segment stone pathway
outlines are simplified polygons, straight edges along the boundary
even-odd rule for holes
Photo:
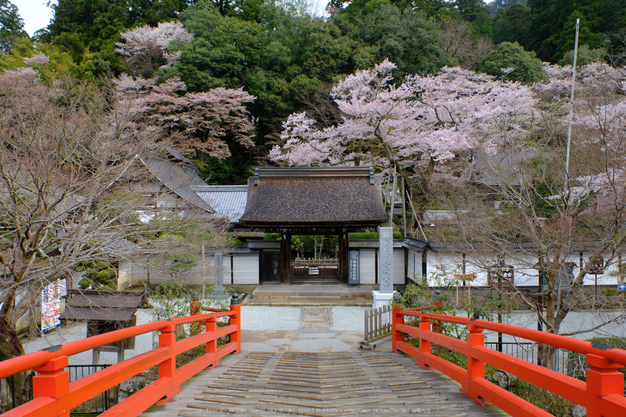
[[[299,330],[332,330],[332,315],[330,307],[301,307]]]
[[[265,315],[274,315],[266,320],[274,322],[288,321],[294,319],[293,315],[297,310],[299,318],[298,324],[292,327],[286,326],[287,330],[262,331],[248,330],[242,331],[242,352],[333,352],[358,350],[359,343],[363,338],[363,332],[352,330],[335,330],[336,321],[340,322],[349,318],[352,321],[361,322],[363,313],[362,309],[357,307],[343,307],[342,314],[337,314],[336,307],[317,306],[313,307],[303,307],[296,308],[286,307],[246,307],[255,309]],[[354,323],[344,323],[340,327],[352,328]],[[357,315],[353,318],[346,317]],[[336,316],[335,321],[332,315]]]

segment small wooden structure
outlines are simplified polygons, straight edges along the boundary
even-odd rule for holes
[[[147,293],[139,291],[117,291],[83,290],[72,289],[68,291],[65,310],[59,318],[69,320],[87,320],[87,326],[86,338],[136,325],[136,310],[147,301]],[[134,337],[125,340],[101,346],[93,350],[93,365],[98,365],[101,352],[116,352],[118,362],[124,361],[124,350],[129,349],[134,349],[135,342]]]
[[[262,250],[260,254],[261,282],[280,282],[329,280],[348,283],[349,257],[348,233],[376,228],[389,220],[383,205],[379,179],[375,177],[372,167],[343,167],[299,168],[256,168],[254,177],[249,179],[246,210],[239,220],[240,226],[268,233],[281,233],[281,238],[279,250]],[[292,262],[292,239],[293,235],[338,235],[338,260],[332,265],[311,263],[296,265]]]

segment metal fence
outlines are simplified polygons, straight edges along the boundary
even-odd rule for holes
[[[33,399],[32,380],[33,372],[29,371],[14,375],[0,380],[0,414]]]
[[[90,414],[99,414],[107,410],[118,403],[120,385],[118,385],[95,396],[86,402],[78,406],[71,410],[70,414],[75,415]],[[111,365],[69,365],[66,369],[69,375],[69,382],[71,383],[82,378],[106,368]]]
[[[34,372],[30,371],[4,378],[0,380],[0,414],[16,407],[24,403],[33,399],[32,379]],[[119,392],[119,385],[98,395],[77,407],[71,410],[70,414],[75,415],[90,414],[88,415],[99,414],[109,409],[118,402]],[[91,374],[106,368],[111,365],[69,365],[64,369],[68,372],[69,382],[71,383]]]
[[[569,351],[556,348],[554,348],[553,360],[552,364],[541,363],[541,359],[543,355],[542,349],[547,349],[552,348],[541,344],[529,342],[485,342],[485,347],[495,350],[528,362],[541,365],[563,374],[568,375],[568,359]]]

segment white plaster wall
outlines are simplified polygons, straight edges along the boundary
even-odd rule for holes
[[[405,285],[405,248],[394,248],[393,253],[393,281],[394,285]]]
[[[407,282],[415,282],[416,278],[421,278],[422,272],[422,253],[411,250],[407,250]]]
[[[233,263],[234,282],[232,284],[236,285],[255,284],[259,284],[259,253],[252,253],[250,254],[234,254]]]
[[[438,276],[453,279],[454,274],[462,273],[462,254],[454,254],[438,252],[429,252],[427,269],[430,282],[434,284],[433,279]],[[514,265],[514,275],[515,285],[520,286],[536,286],[538,283],[538,275],[537,270],[532,268],[537,259],[530,257],[521,257],[517,260],[507,259],[505,264]],[[481,260],[477,260],[468,255],[466,259],[466,273],[471,273],[475,274],[477,278],[473,281],[471,285],[478,286],[483,286],[487,285],[487,273],[481,265],[485,265],[489,263],[495,263],[497,257],[493,256],[484,255]],[[598,285],[612,285],[617,286],[617,265],[614,263],[607,268],[603,275],[598,275]],[[594,275],[587,274],[582,284],[590,286],[594,285],[595,279]],[[579,264],[580,260],[578,254],[574,254],[570,257],[570,261]],[[580,271],[577,265],[573,271],[574,277]],[[589,260],[587,256],[583,255],[583,263]]]
[[[360,284],[376,284],[376,272],[375,270],[376,262],[375,258],[376,254],[376,249],[360,249]]]

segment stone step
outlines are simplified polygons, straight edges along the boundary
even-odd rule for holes
[[[277,298],[268,299],[264,298],[256,298],[250,299],[246,298],[242,303],[243,305],[252,306],[361,306],[372,307],[372,302],[371,297],[369,300],[364,298],[358,299],[328,299],[324,300],[316,298],[303,298],[295,299],[287,298],[283,299]]]
[[[339,284],[329,285],[320,285],[304,284],[302,285],[263,285],[258,287],[247,296],[243,302],[244,305],[259,306],[332,306],[336,305],[345,306],[371,306],[373,301],[372,296],[372,288],[368,286],[351,286]]]
[[[302,292],[280,293],[257,293],[253,292],[251,298],[291,298],[304,297],[335,298],[342,299],[365,298],[372,298],[372,294],[370,290],[370,292],[355,292],[345,293],[337,292],[333,293],[325,292]]]

